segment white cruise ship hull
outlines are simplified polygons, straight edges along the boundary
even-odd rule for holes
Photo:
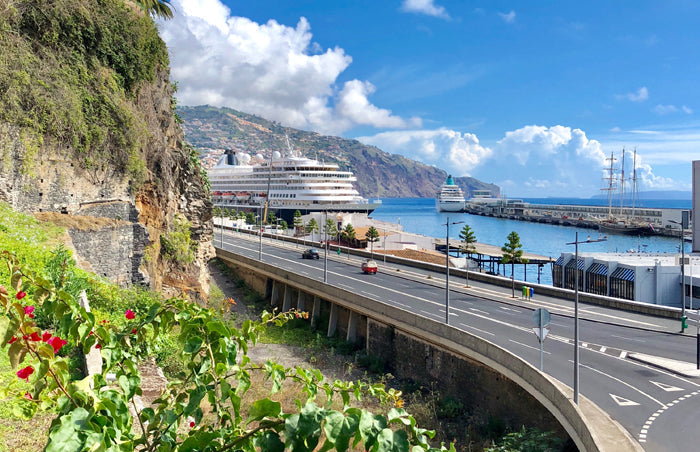
[[[436,209],[440,212],[464,212],[464,202],[448,202],[436,200]]]

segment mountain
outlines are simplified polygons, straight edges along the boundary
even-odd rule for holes
[[[197,149],[225,149],[230,148],[253,154],[268,150],[287,150],[285,134],[289,137],[291,144],[306,156],[327,162],[338,164],[341,169],[353,171],[357,177],[356,187],[364,197],[433,197],[448,176],[445,171],[407,158],[400,155],[387,153],[376,147],[363,144],[356,140],[324,135],[286,127],[276,122],[228,108],[205,106],[188,107],[182,106],[176,109],[181,119],[186,141]],[[473,190],[486,189],[499,194],[499,187],[470,177],[459,177],[454,180],[469,195]]]

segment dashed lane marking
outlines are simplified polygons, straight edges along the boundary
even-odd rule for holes
[[[647,435],[652,426],[654,421],[660,416],[665,413],[668,409],[675,405],[696,395],[700,394],[700,391],[694,391],[676,399],[652,414],[645,423],[638,436],[638,441],[642,443],[646,442]],[[658,386],[659,383],[651,381]],[[682,390],[682,389],[674,387],[674,390],[678,389]]]

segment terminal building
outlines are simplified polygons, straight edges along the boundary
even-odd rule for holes
[[[693,161],[692,166],[692,211],[691,216],[692,244],[692,253],[683,254],[643,254],[578,253],[578,263],[573,252],[562,253],[552,266],[553,286],[574,290],[576,285],[576,275],[578,271],[578,291],[640,302],[680,308],[685,303],[686,308],[700,309],[700,221],[693,221],[700,207],[700,161]]]

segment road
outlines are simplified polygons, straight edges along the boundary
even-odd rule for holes
[[[630,432],[648,452],[663,451],[695,447],[691,444],[700,444],[700,429],[696,428],[694,417],[700,407],[700,378],[685,376],[629,358],[638,353],[679,361],[694,362],[696,349],[695,331],[678,334],[680,327],[679,321],[625,312],[581,303],[579,307],[580,327],[580,393],[597,404]],[[539,343],[533,331],[533,309],[545,308],[551,312],[550,332],[544,343],[543,371],[573,388],[573,356],[574,306],[572,301],[534,295],[533,300],[512,297],[510,289],[472,281],[465,288],[465,280],[451,276],[450,281],[450,324],[503,347],[539,369],[540,363]],[[360,270],[360,259],[328,252],[327,283],[438,321],[445,321],[445,272],[433,272],[396,264],[379,263],[379,272],[375,275],[365,275]],[[265,238],[263,242],[262,261],[323,282],[324,275],[324,251],[320,250],[321,260],[301,259],[302,246]],[[256,259],[260,256],[260,245],[257,237],[227,232],[223,237],[223,249]],[[221,234],[217,232],[215,245],[221,247]]]

